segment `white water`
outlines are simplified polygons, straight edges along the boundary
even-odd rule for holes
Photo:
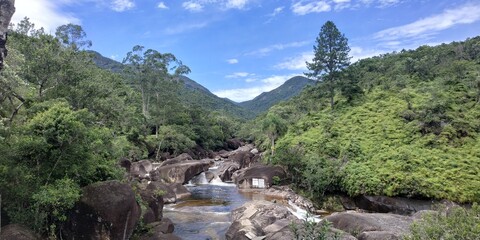
[[[323,220],[319,217],[320,216],[310,214],[305,210],[299,207],[292,202],[290,201],[288,201],[289,207],[286,208],[295,216],[299,219],[309,221],[313,221],[318,223],[319,222]]]

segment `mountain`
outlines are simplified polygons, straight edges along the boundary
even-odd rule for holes
[[[181,99],[186,103],[192,105],[199,105],[208,110],[217,111],[222,111],[230,115],[243,119],[252,119],[255,115],[251,110],[246,109],[230,100],[226,98],[221,98],[212,93],[206,88],[185,76],[181,76],[180,79],[184,84],[184,88],[180,90]]]
[[[224,112],[239,119],[252,119],[255,115],[253,112],[242,107],[229,99],[219,97],[210,92],[208,89],[189,78],[185,76],[180,76],[180,80],[183,84],[183,88],[179,89],[180,98],[184,104],[199,106],[207,110]],[[103,69],[118,73],[122,72],[124,65],[121,63],[106,57],[95,51],[87,51],[92,55],[93,61],[97,66]]]
[[[333,110],[323,82],[307,89],[297,96],[257,119],[250,125],[245,125],[246,130],[256,136],[250,136],[256,143],[266,149],[273,144],[259,123],[270,124],[279,136],[275,141],[275,155],[271,163],[285,165],[297,186],[316,197],[321,197],[326,192],[344,192],[350,196],[377,195],[443,199],[459,202],[480,202],[480,36],[465,41],[435,46],[422,46],[415,50],[404,50],[361,60],[348,67],[338,86],[345,87],[336,93]],[[352,89],[354,85],[363,91],[341,91]]]
[[[92,55],[93,61],[97,66],[103,69],[109,70],[113,72],[118,73],[122,72],[124,67],[122,63],[119,62],[109,58],[105,57],[96,51],[88,50],[87,52]]]
[[[278,103],[289,99],[299,94],[303,90],[305,86],[314,85],[316,82],[302,76],[297,76],[288,80],[281,86],[269,92],[265,92],[251,100],[239,103],[239,105],[253,112],[257,115],[267,110],[272,106]]]

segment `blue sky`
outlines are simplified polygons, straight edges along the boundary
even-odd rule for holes
[[[255,0],[67,0],[16,0],[16,12],[12,21],[17,22],[27,15],[38,27],[42,26],[52,34],[57,26],[68,23],[80,24],[87,34],[87,38],[93,42],[92,48],[105,56],[121,61],[134,45],[141,45],[164,53],[171,52],[191,68],[192,73],[188,76],[221,97],[226,97],[236,101],[243,101],[251,99],[263,92],[273,90],[291,77],[302,74],[306,71],[305,62],[311,60],[315,39],[322,25],[330,19],[349,40],[353,60],[404,49],[413,49],[421,45],[434,45],[462,40],[480,35],[480,0]]]

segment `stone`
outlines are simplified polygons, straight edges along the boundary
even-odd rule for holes
[[[178,183],[185,184],[194,177],[199,174],[203,172],[208,171],[210,167],[214,165],[214,160],[208,159],[204,160],[188,160],[181,162],[177,163],[173,163],[161,166],[152,172],[152,180],[157,181],[164,181],[168,183]]]
[[[0,70],[3,69],[4,63],[4,58],[8,56],[8,51],[6,47],[7,39],[8,26],[9,26],[11,19],[15,11],[15,7],[14,6],[15,0],[0,0]]]
[[[187,153],[184,153],[174,158],[165,160],[161,163],[160,167],[169,165],[174,164],[183,163],[181,162],[190,161],[194,159]]]
[[[39,239],[32,230],[18,224],[10,224],[1,228],[0,235],[0,239],[11,240],[37,240]]]
[[[238,188],[242,189],[255,188],[254,179],[264,179],[264,188],[268,188],[273,185],[274,181],[274,177],[278,177],[280,179],[286,178],[286,174],[283,168],[279,166],[270,166],[258,164],[251,167],[237,171],[233,174],[232,179],[236,183]]]
[[[130,169],[129,172],[131,176],[140,179],[145,179],[150,177],[150,173],[153,169],[153,167],[152,163],[148,160],[142,160],[140,161],[131,163]]]
[[[67,239],[128,239],[131,235],[140,218],[141,211],[135,197],[135,194],[129,185],[115,181],[107,181],[105,182],[100,182],[87,186],[82,189],[83,194],[80,200],[71,212],[62,231]]]
[[[438,203],[431,200],[420,200],[398,197],[374,196],[360,196],[355,198],[355,203],[358,208],[369,211],[373,212],[382,213],[392,213],[405,215],[409,215],[421,210],[430,210],[433,204]]]
[[[265,201],[251,201],[232,211],[232,218],[233,222],[227,231],[226,235],[226,239],[248,239],[246,235],[260,237],[266,235],[265,229],[273,232],[286,222],[292,221],[296,219],[292,213],[284,206]],[[282,221],[277,224],[278,226],[274,225],[278,221]]]
[[[385,236],[401,238],[401,236],[408,232],[410,226],[413,221],[413,218],[406,216],[394,214],[378,213],[341,212],[343,213],[334,214],[325,218],[332,223],[333,227],[341,230],[356,236],[361,236],[366,237],[363,239],[377,239],[376,236]]]
[[[220,166],[218,170],[219,174],[218,174],[220,178],[223,182],[232,181],[232,177],[234,173],[240,169],[240,165],[237,163],[229,161],[224,161]]]

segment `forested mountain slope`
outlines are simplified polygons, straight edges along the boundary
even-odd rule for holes
[[[480,36],[463,41],[433,47],[423,46],[415,50],[396,52],[358,61],[345,70],[339,82],[341,86],[335,97],[335,107],[331,108],[323,83],[307,89],[290,101],[272,107],[269,111],[245,127],[243,132],[265,148],[270,147],[272,139],[276,140],[275,154],[271,161],[287,166],[293,181],[301,188],[313,193],[314,197],[322,196],[326,192],[342,191],[352,196],[367,194],[445,199],[463,202],[480,202],[480,115]],[[348,91],[358,86],[361,91]]]
[[[254,116],[253,112],[242,107],[227,99],[220,98],[212,93],[205,87],[191,79],[185,76],[179,76],[178,80],[180,84],[174,91],[177,91],[178,96],[185,104],[192,105],[203,108],[208,111],[216,111],[223,112],[239,119],[248,119]],[[116,73],[122,73],[124,69],[124,64],[103,56],[99,53],[94,51],[87,51],[92,54],[93,62],[99,67]]]
[[[279,103],[279,102],[287,100],[299,94],[303,90],[305,86],[310,85],[314,85],[316,81],[314,81],[302,76],[297,76],[288,80],[283,84],[279,87],[269,92],[265,92],[261,94],[253,99],[248,101],[242,102],[239,105],[249,110],[253,111],[257,115],[268,110],[272,106]]]

